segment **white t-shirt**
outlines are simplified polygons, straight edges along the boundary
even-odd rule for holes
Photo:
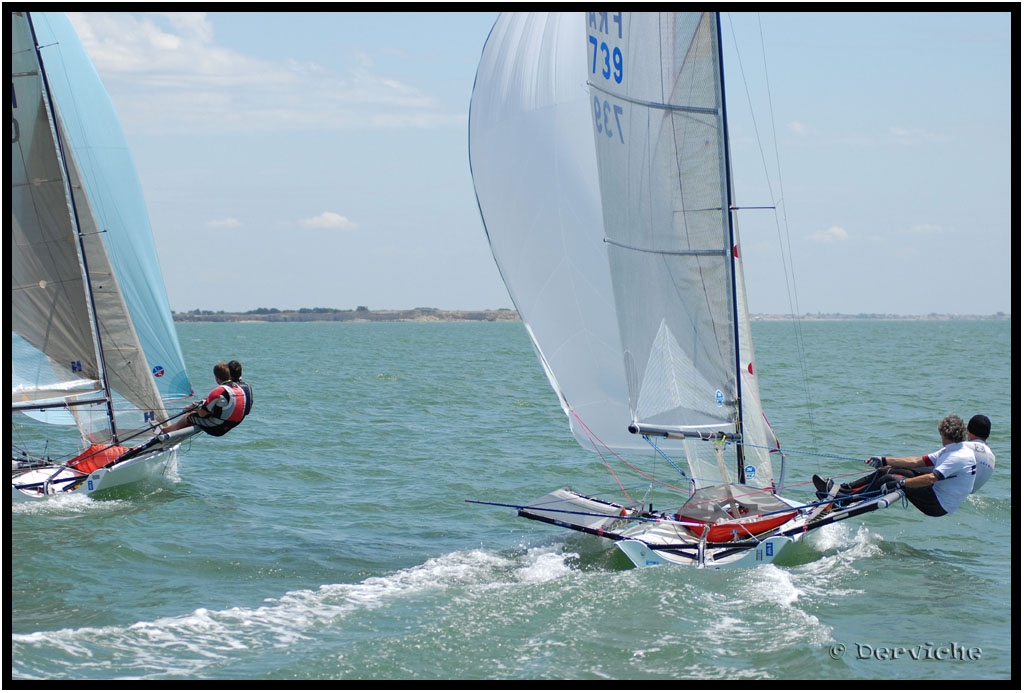
[[[976,493],[983,486],[994,471],[995,463],[995,455],[984,441],[977,439],[968,441],[964,444],[974,453],[976,463],[975,468],[975,478],[972,493]]]
[[[966,443],[961,442],[948,445],[936,452],[925,457],[934,465],[933,473],[940,477],[932,487],[936,497],[943,509],[948,513],[954,512],[974,488],[976,460],[973,449],[967,447]]]

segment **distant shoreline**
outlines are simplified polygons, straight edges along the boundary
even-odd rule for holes
[[[371,310],[361,307],[354,310],[344,310],[319,308],[291,310],[259,309],[242,313],[203,311],[197,310],[186,313],[173,313],[174,322],[511,322],[520,320],[518,313],[512,309],[479,310],[475,311],[454,311],[431,308],[419,308],[404,310]]]
[[[262,308],[241,313],[220,311],[195,310],[184,313],[173,312],[174,322],[517,322],[521,320],[517,311],[509,308],[480,310],[444,310],[433,308],[417,308],[405,310],[369,310],[363,306],[353,310],[319,308],[290,310],[266,309]],[[942,314],[908,315],[864,313],[858,314],[820,313],[807,313],[798,318],[804,321],[868,320],[1009,320],[1012,316],[1006,313],[998,313],[990,315],[962,315]],[[791,321],[795,319],[792,314],[751,314],[751,321]]]

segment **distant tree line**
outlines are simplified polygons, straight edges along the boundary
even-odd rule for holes
[[[197,309],[187,311],[186,315],[254,315],[277,314],[284,312],[307,313],[329,313],[348,312],[340,309],[323,307],[305,308],[305,307],[294,310],[287,309],[283,311],[281,309],[273,308],[259,307],[254,309],[246,311],[226,311],[222,310],[216,311]],[[365,306],[361,306],[356,309],[358,311],[366,311],[368,310]]]
[[[374,311],[365,306],[358,306],[355,310],[318,307],[282,310],[275,308],[262,307],[242,312],[215,311],[196,309],[183,313],[173,313],[174,320],[185,322],[234,322],[250,320],[258,320],[275,322],[336,321],[464,321],[493,321],[520,320],[517,312],[513,309],[506,308],[494,310],[452,311],[421,307],[409,310],[384,310]]]

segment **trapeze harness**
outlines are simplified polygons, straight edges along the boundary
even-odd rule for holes
[[[207,433],[217,437],[222,436],[240,423],[251,408],[245,389],[235,381],[222,384],[210,392],[204,404],[211,417],[220,421],[216,424],[211,426],[202,425],[203,418],[196,417],[198,425]],[[221,399],[226,399],[227,404],[221,406],[213,403]]]

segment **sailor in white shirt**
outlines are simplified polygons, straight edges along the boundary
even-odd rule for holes
[[[902,457],[898,458],[872,457],[865,461],[877,470],[872,474],[849,484],[841,484],[834,480],[815,479],[815,486],[825,486],[818,489],[818,497],[832,499],[841,504],[874,495],[902,489],[908,501],[928,516],[938,517],[954,512],[975,487],[975,468],[977,463],[974,450],[966,446],[967,428],[960,416],[950,414],[939,423],[938,429],[943,447],[934,453],[918,457]]]
[[[986,442],[991,430],[991,423],[988,417],[979,414],[972,417],[966,427],[968,432],[966,446],[973,451],[975,458],[975,473],[972,493],[977,493],[989,478],[994,470],[995,464],[995,455],[989,447]]]

